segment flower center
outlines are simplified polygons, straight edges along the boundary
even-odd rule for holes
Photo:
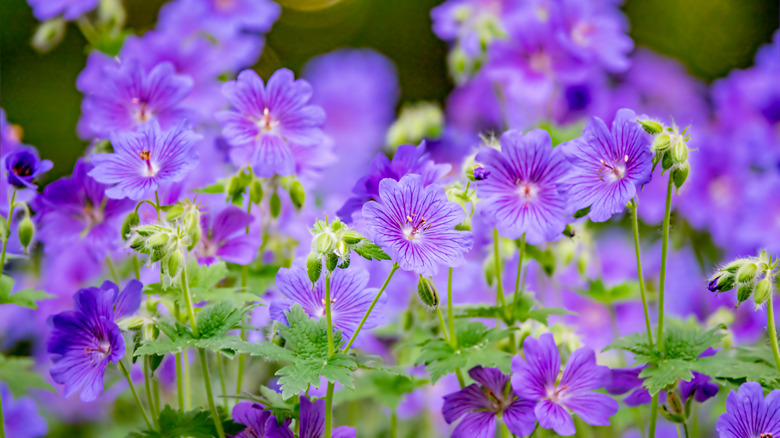
[[[548,399],[556,404],[560,400],[565,393],[567,389],[567,385],[562,385],[564,386],[558,387],[559,386],[548,387],[546,393]]]
[[[261,117],[257,122],[257,125],[261,131],[265,132],[269,132],[276,128],[279,124],[279,120],[274,120],[271,116],[268,108],[265,108]]]
[[[215,5],[218,10],[220,10],[224,11],[232,9],[234,7],[235,1],[233,0],[215,0]]]
[[[574,42],[578,45],[582,47],[590,46],[590,37],[595,30],[595,26],[589,23],[583,22],[579,22],[572,30],[571,37]]]
[[[136,120],[143,123],[148,121],[152,119],[153,115],[152,111],[147,108],[148,103],[146,101],[139,98],[132,98],[131,102],[139,107],[137,109],[134,115]]]
[[[525,207],[528,207],[530,205],[530,201],[536,197],[539,191],[539,187],[535,184],[530,182],[523,181],[518,178],[515,183],[517,187],[516,191],[521,198],[525,200]]]
[[[432,225],[427,223],[425,219],[420,216],[419,219],[417,214],[406,215],[406,222],[403,227],[404,236],[408,241],[413,241],[420,235],[422,231],[428,230]]]
[[[617,163],[607,164],[604,160],[600,160],[601,164],[598,173],[599,179],[603,181],[612,182],[621,179],[625,176],[626,170],[626,164],[629,159],[628,155],[625,155],[623,161],[623,162],[618,161]]]
[[[145,173],[146,176],[153,176],[157,173],[157,169],[156,169],[151,162],[151,151],[144,149],[139,155],[141,159],[145,162],[146,166]]]
[[[109,355],[111,351],[111,347],[110,343],[106,340],[101,340],[97,346],[93,348],[85,347],[85,355],[88,356],[92,355],[96,353],[105,357]]]
[[[538,73],[543,74],[550,74],[552,71],[552,61],[549,55],[543,51],[540,50],[530,55],[529,60],[529,64],[532,70]]]
[[[759,438],[773,438],[773,434],[768,432],[766,433],[761,433]]]
[[[32,170],[30,166],[23,165],[21,164],[17,164],[17,165],[13,167],[13,171],[17,176],[26,177],[31,175],[32,174]]]

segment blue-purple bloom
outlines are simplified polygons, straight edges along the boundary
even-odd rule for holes
[[[87,174],[99,182],[114,186],[106,190],[106,195],[110,198],[119,199],[127,197],[133,200],[140,200],[159,188],[162,183],[181,181],[197,163],[198,158],[194,145],[202,137],[187,129],[182,123],[169,130],[163,131],[156,119],[143,125],[137,132],[116,133],[111,135],[111,143],[114,149],[113,153],[92,154],[92,160],[96,167]]]
[[[496,426],[496,417],[500,415],[504,423],[513,434],[519,436],[529,436],[534,430],[536,419],[534,412],[535,401],[525,399],[517,397],[509,384],[511,380],[497,368],[485,368],[480,365],[469,370],[469,376],[477,382],[466,387],[457,392],[445,396],[442,411],[445,421],[450,424],[463,417],[452,433],[452,438],[494,438]]]
[[[4,425],[4,429],[6,436],[16,438],[36,438],[46,436],[48,430],[46,422],[39,413],[34,401],[28,397],[22,397],[14,399],[4,382],[0,382],[0,396],[2,399],[2,405]]]
[[[299,434],[298,438],[321,438],[325,432],[325,399],[321,398],[313,402],[306,396],[300,396]],[[332,430],[332,438],[356,438],[356,431],[353,427],[343,426]]]
[[[92,287],[79,290],[74,296],[75,310],[62,312],[52,317],[51,321],[53,328],[48,344],[48,353],[52,355],[53,364],[50,370],[53,381],[65,385],[65,398],[80,390],[80,399],[86,402],[95,400],[103,388],[103,376],[109,362],[115,363],[125,356],[125,342],[119,327],[115,322],[116,319],[133,313],[139,308],[143,286],[139,281],[131,280],[121,292],[116,284],[106,281],[99,287]]]
[[[18,147],[6,155],[3,159],[3,163],[7,176],[7,182],[16,188],[29,188],[34,190],[38,187],[32,183],[34,179],[53,168],[53,163],[49,160],[41,160],[38,155],[36,149],[29,147]]]
[[[530,337],[526,338],[523,350],[526,357],[514,356],[512,364],[512,386],[519,397],[537,401],[534,412],[541,428],[553,430],[561,436],[572,436],[576,431],[570,411],[574,412],[585,422],[592,425],[609,425],[609,418],[617,412],[619,405],[612,397],[592,391],[603,387],[609,382],[610,376],[609,368],[597,365],[594,352],[590,348],[582,347],[573,352],[569,358],[559,382],[558,377],[561,366],[561,359],[552,334],[547,333],[540,336],[538,340]]]
[[[589,218],[596,222],[606,221],[614,214],[622,212],[627,202],[633,198],[640,187],[650,181],[652,168],[652,153],[649,148],[650,140],[648,135],[637,121],[637,116],[632,110],[622,109],[617,113],[610,132],[605,123],[599,118],[595,117],[590,120],[583,131],[583,135],[563,145],[559,146],[573,167],[565,180],[568,186],[571,201],[570,208],[573,212],[590,206]]]
[[[232,416],[235,422],[247,426],[234,437],[236,438],[293,438],[294,436],[289,429],[290,419],[286,419],[280,426],[276,417],[268,410],[264,410],[263,406],[257,403],[242,402],[233,407]]]
[[[696,371],[692,371],[693,379],[686,381],[680,381],[681,398],[683,402],[687,401],[692,396],[696,402],[702,403],[718,394],[719,386],[712,381],[711,377],[705,374],[700,373]],[[715,356],[716,350],[710,347],[698,356],[699,358]]]
[[[380,182],[386,178],[390,178],[397,181],[407,174],[416,174],[421,176],[423,185],[428,185],[441,181],[451,171],[451,166],[447,164],[438,164],[434,163],[426,149],[426,145],[424,141],[418,146],[410,145],[399,145],[391,161],[382,153],[377,154],[370,166],[369,172],[356,183],[352,190],[353,197],[349,198],[337,213],[342,220],[347,223],[352,222],[353,213],[361,210],[364,204],[369,201],[378,199]]]
[[[620,369],[610,369],[610,380],[604,387],[606,392],[613,395],[622,395],[631,392],[623,401],[628,407],[635,407],[648,404],[652,401],[652,397],[647,389],[643,387],[644,378],[640,378],[639,375],[647,366],[641,366],[637,367]],[[659,402],[663,404],[666,400],[666,391],[661,391],[659,395]]]
[[[71,21],[77,19],[82,15],[96,8],[99,4],[99,0],[28,0],[28,2],[33,9],[33,14],[38,20],[43,21],[62,15],[66,21]]]
[[[449,201],[442,187],[437,185],[425,185],[422,175],[406,175],[399,181],[389,178],[383,179],[379,185],[379,197],[377,201],[371,201],[364,204],[362,210],[371,238],[387,252],[393,261],[406,271],[413,271],[424,276],[436,275],[439,266],[452,267],[460,265],[464,260],[464,254],[470,251],[473,243],[473,237],[470,232],[453,229],[465,218],[462,207],[457,203]]]
[[[377,292],[376,288],[368,288],[369,274],[365,269],[354,267],[346,269],[337,269],[331,275],[330,283],[331,303],[331,312],[334,329],[342,331],[342,336],[348,338],[352,336]],[[315,283],[313,288],[303,263],[297,262],[290,268],[281,268],[276,275],[276,284],[280,291],[286,298],[272,303],[270,309],[271,318],[278,321],[287,322],[284,312],[288,311],[293,304],[300,304],[305,312],[312,318],[321,319],[325,314],[325,304],[324,275]],[[379,325],[382,320],[384,302],[380,301],[365,322],[364,329],[370,329]]]
[[[89,129],[94,136],[106,138],[113,132],[132,131],[148,121],[157,120],[163,129],[172,128],[183,120],[187,120],[191,123],[196,122],[197,114],[182,104],[184,100],[193,88],[193,81],[190,77],[177,74],[172,63],[162,62],[147,72],[137,60],[131,59],[118,64],[114,64],[104,67],[100,81],[86,97],[82,105],[82,124]]]
[[[203,235],[197,246],[196,255],[199,262],[208,265],[214,263],[219,259],[236,264],[247,265],[258,256],[258,250],[261,243],[260,238],[253,234],[248,234],[244,231],[254,220],[253,216],[230,204],[214,217],[210,214],[202,214],[201,221]]]
[[[764,398],[762,386],[755,382],[746,382],[740,386],[738,392],[732,392],[728,395],[726,405],[726,412],[719,417],[715,426],[720,438],[768,438],[780,436],[780,390],[773,390]]]
[[[492,223],[502,236],[509,238],[519,238],[525,233],[527,242],[535,245],[557,239],[561,234],[567,222],[567,194],[561,182],[570,167],[558,148],[553,148],[549,133],[540,129],[536,129],[524,134],[517,130],[509,130],[501,136],[501,151],[491,148],[484,148],[477,154],[476,159],[490,173],[488,178],[477,182],[477,194],[481,200],[478,206],[483,218]]]
[[[269,177],[275,174],[286,176],[295,173],[295,162],[290,145],[313,147],[320,145],[323,140],[322,127],[325,120],[325,114],[321,107],[308,104],[312,94],[311,86],[304,80],[295,80],[292,71],[285,69],[280,69],[273,74],[266,85],[254,70],[244,70],[238,76],[237,81],[230,81],[223,86],[223,93],[235,110],[218,111],[215,116],[222,128],[223,135],[232,147],[230,152],[232,161],[239,166],[252,165],[256,174],[261,177]]]

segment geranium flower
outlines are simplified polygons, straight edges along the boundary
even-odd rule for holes
[[[7,176],[7,182],[11,185],[17,188],[29,188],[34,190],[38,187],[32,183],[34,179],[53,168],[53,163],[49,160],[41,160],[34,148],[21,146],[10,152],[3,158],[4,166]]]
[[[780,390],[771,391],[765,398],[761,384],[754,382],[746,382],[740,386],[738,392],[733,391],[727,396],[726,412],[720,415],[716,424],[716,430],[721,438],[768,438],[780,436]]]
[[[236,264],[247,265],[258,256],[258,252],[261,242],[260,238],[253,234],[248,234],[244,231],[254,220],[253,216],[232,205],[225,208],[215,217],[209,214],[202,214],[201,221],[203,235],[197,246],[196,253],[199,262],[207,265],[214,263],[219,259]]]

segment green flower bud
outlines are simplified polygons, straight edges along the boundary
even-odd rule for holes
[[[129,244],[130,248],[137,251],[144,252],[145,250],[145,240],[142,236],[138,235],[136,235],[130,240]]]
[[[325,233],[321,233],[315,237],[314,242],[314,247],[317,252],[321,254],[326,254],[332,252],[334,248],[334,243],[333,239],[329,234]]]
[[[338,256],[334,253],[332,252],[326,255],[326,268],[331,272],[335,270],[337,266],[338,262]]]
[[[184,213],[184,209],[183,205],[179,204],[174,204],[176,205],[171,206],[166,213],[165,218],[166,221],[171,222],[175,221],[177,219]]]
[[[750,283],[744,283],[739,286],[737,295],[738,301],[740,304],[745,301],[749,299],[753,292],[754,285],[751,281]]]
[[[658,152],[666,151],[671,145],[671,136],[668,134],[662,134],[655,137],[651,146],[651,150]]]
[[[321,256],[315,253],[310,253],[307,258],[306,265],[308,277],[313,284],[320,278],[322,269],[322,265]]]
[[[678,168],[673,170],[672,173],[673,182],[679,194],[679,190],[687,179],[689,172],[689,165],[686,161]]]
[[[281,209],[281,200],[278,193],[274,192],[270,199],[270,211],[272,218],[276,218],[280,215]]]
[[[358,243],[363,240],[363,237],[358,233],[354,231],[347,231],[343,234],[342,238],[345,243],[349,245],[353,245]]]
[[[234,175],[229,181],[226,192],[229,199],[234,201],[241,198],[245,190],[245,186],[240,175]]]
[[[489,176],[490,172],[484,168],[481,164],[474,164],[467,169],[466,174],[467,178],[471,181],[479,181],[487,179]]]
[[[672,158],[670,153],[667,152],[663,154],[662,161],[662,167],[664,171],[669,169],[673,167],[674,165],[674,161]]]
[[[167,261],[167,267],[168,275],[172,277],[177,275],[184,262],[184,257],[181,251],[174,251],[170,256]]]
[[[651,120],[637,120],[643,128],[648,134],[655,135],[660,134],[663,130],[663,125],[655,121]]]
[[[772,292],[770,282],[768,278],[765,278],[758,282],[756,286],[754,294],[754,300],[757,305],[764,304],[770,297]]]
[[[744,264],[748,262],[748,260],[746,259],[738,259],[731,262],[722,268],[721,271],[725,271],[731,273],[736,273]]]
[[[344,224],[337,218],[331,223],[330,228],[333,232],[337,232],[343,228],[344,226]]]
[[[254,179],[250,186],[250,201],[257,205],[261,203],[263,198],[263,189],[262,184],[260,180]]]
[[[418,296],[427,309],[432,310],[436,310],[439,305],[439,298],[434,285],[431,279],[421,276],[420,275],[417,287]]]
[[[32,46],[40,52],[47,52],[57,46],[62,40],[65,34],[66,24],[65,20],[61,17],[57,17],[40,23],[33,36],[32,41]]]
[[[301,182],[295,180],[290,187],[289,192],[290,197],[293,204],[299,210],[303,205],[305,201],[305,190]]]
[[[491,256],[485,266],[485,279],[488,286],[492,286],[494,284],[496,276],[495,273],[494,264]]]
[[[31,219],[27,214],[24,218],[20,223],[18,229],[18,234],[20,242],[24,249],[25,249],[25,255],[28,247],[32,241],[34,233],[34,225]]]
[[[151,250],[158,250],[162,248],[169,242],[170,238],[169,234],[164,232],[160,232],[153,235],[149,237],[146,241],[146,247]]]
[[[409,310],[404,311],[403,324],[403,330],[406,331],[410,330],[413,327],[414,323],[414,317],[413,313]]]
[[[745,264],[737,271],[736,276],[738,282],[748,282],[753,280],[758,269],[758,266],[754,263],[750,262]]]
[[[681,164],[686,163],[688,156],[688,148],[684,140],[678,139],[672,147],[671,153],[673,161],[677,164]]]
[[[125,217],[122,223],[121,228],[121,236],[124,240],[128,238],[132,230],[132,228],[138,225],[140,221],[139,216],[136,211],[132,211]]]

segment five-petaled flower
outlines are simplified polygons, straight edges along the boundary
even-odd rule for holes
[[[726,405],[726,412],[719,417],[715,426],[720,438],[771,438],[780,437],[780,390],[773,390],[765,398],[761,384],[754,382],[746,382],[740,386],[738,392],[732,392],[728,395]]]

